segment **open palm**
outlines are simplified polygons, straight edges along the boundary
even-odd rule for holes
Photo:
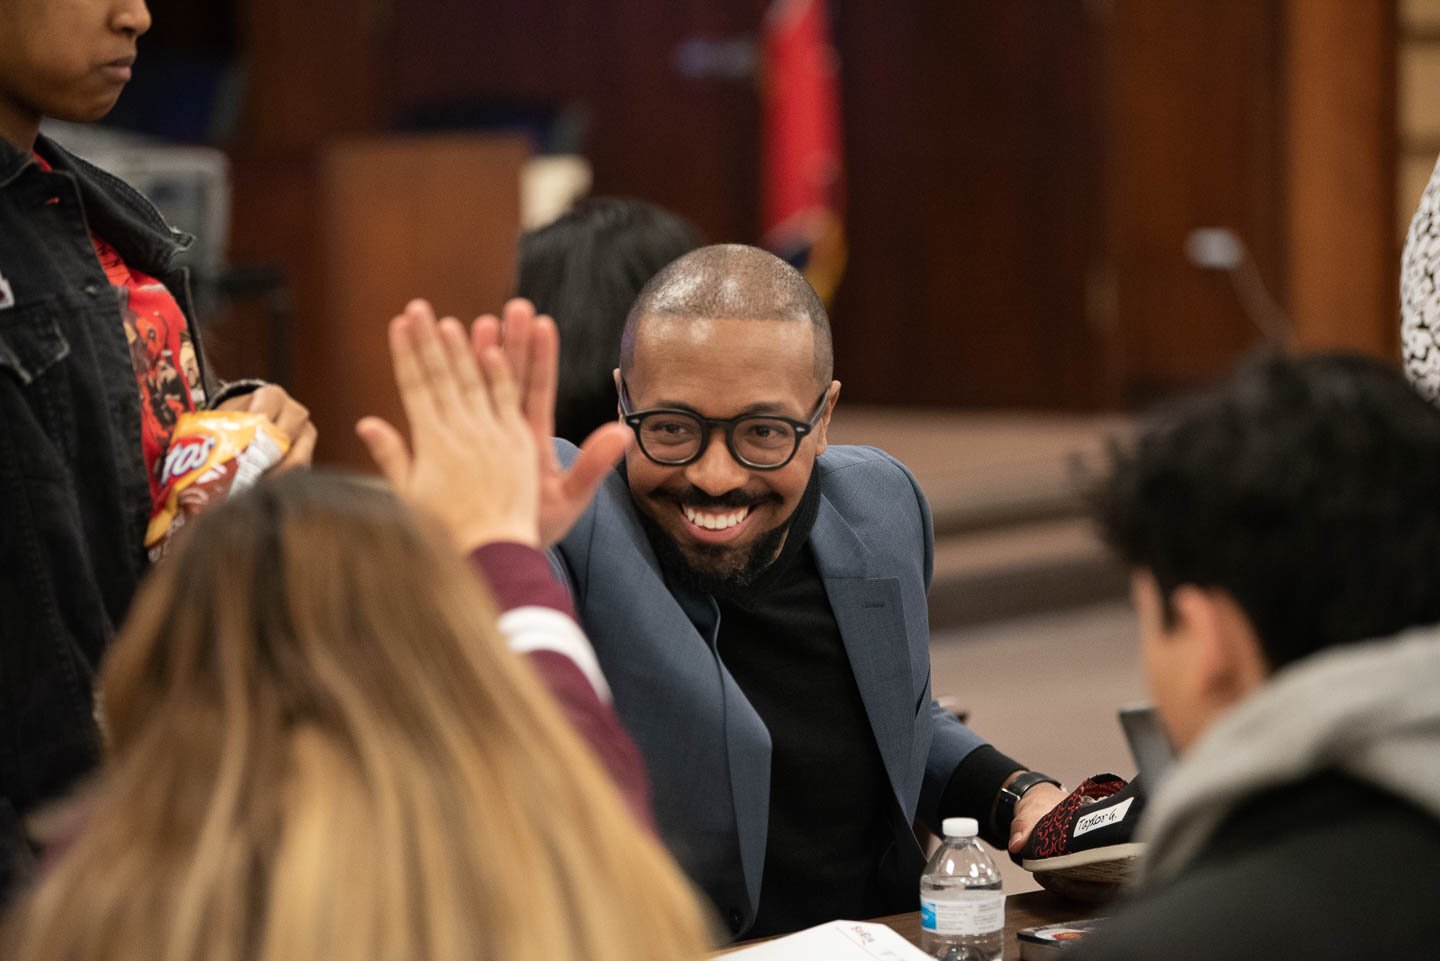
[[[569,470],[562,468],[552,441],[558,370],[559,336],[553,319],[537,314],[533,305],[521,297],[506,302],[502,320],[492,315],[481,316],[472,327],[472,348],[478,358],[501,343],[520,393],[525,420],[529,424],[538,458],[540,506],[539,521],[541,544],[546,547],[561,539],[588,506],[600,482],[624,454],[632,438],[629,428],[618,422],[601,426],[585,440]]]

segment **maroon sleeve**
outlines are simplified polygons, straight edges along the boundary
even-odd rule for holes
[[[637,747],[620,723],[612,708],[599,699],[589,681],[571,659],[558,652],[538,649],[525,655],[555,698],[574,729],[580,734],[610,774],[637,820],[654,831],[654,824],[644,763]]]
[[[639,822],[655,830],[643,757],[619,721],[611,705],[603,699],[577,662],[561,650],[542,647],[522,652],[575,729],[606,768]],[[523,608],[539,607],[563,614],[578,633],[573,606],[567,589],[556,580],[545,556],[540,551],[520,543],[502,542],[482,546],[471,554],[471,565],[490,586],[502,613],[502,632],[505,627],[503,614]]]
[[[578,621],[568,590],[557,581],[544,554],[532,547],[515,542],[496,542],[483,545],[472,552],[470,558],[472,566],[490,587],[501,612],[524,606],[540,606],[559,611]]]

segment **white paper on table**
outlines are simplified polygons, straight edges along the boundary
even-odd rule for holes
[[[895,961],[934,961],[886,925],[871,922],[833,921],[809,929],[726,954],[724,959],[742,959],[746,961]]]

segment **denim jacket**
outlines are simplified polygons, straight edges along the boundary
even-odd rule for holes
[[[36,149],[55,168],[49,173],[0,139],[0,573],[0,899],[29,854],[19,830],[20,819],[75,784],[101,757],[92,686],[102,654],[124,616],[147,564],[143,541],[151,505],[142,447],[140,402],[118,300],[93,250],[89,230],[108,240],[128,263],[163,282],[179,302],[189,322],[204,382],[209,384],[190,301],[187,269],[176,260],[192,239],[168,226],[153,206],[130,186],[41,137]]]

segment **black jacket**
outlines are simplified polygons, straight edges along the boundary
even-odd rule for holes
[[[187,271],[176,259],[191,239],[169,227],[150,203],[125,183],[41,138],[36,149],[55,169],[49,173],[0,139],[0,365],[0,687],[0,899],[27,857],[18,820],[71,786],[99,761],[100,741],[93,715],[92,685],[100,658],[129,605],[147,563],[142,542],[151,505],[142,448],[140,400],[117,297],[92,249],[90,229],[111,243],[129,264],[164,282],[186,313],[204,378],[208,381],[190,302]]]
[[[1440,890],[1440,825],[1432,816],[1384,791],[1337,773],[1327,773],[1257,796],[1233,812],[1175,881],[1141,893],[1119,906],[1106,924],[1066,961],[1284,961],[1352,961],[1357,958],[1383,958],[1387,961],[1430,961],[1440,956],[1440,913],[1435,906]]]

